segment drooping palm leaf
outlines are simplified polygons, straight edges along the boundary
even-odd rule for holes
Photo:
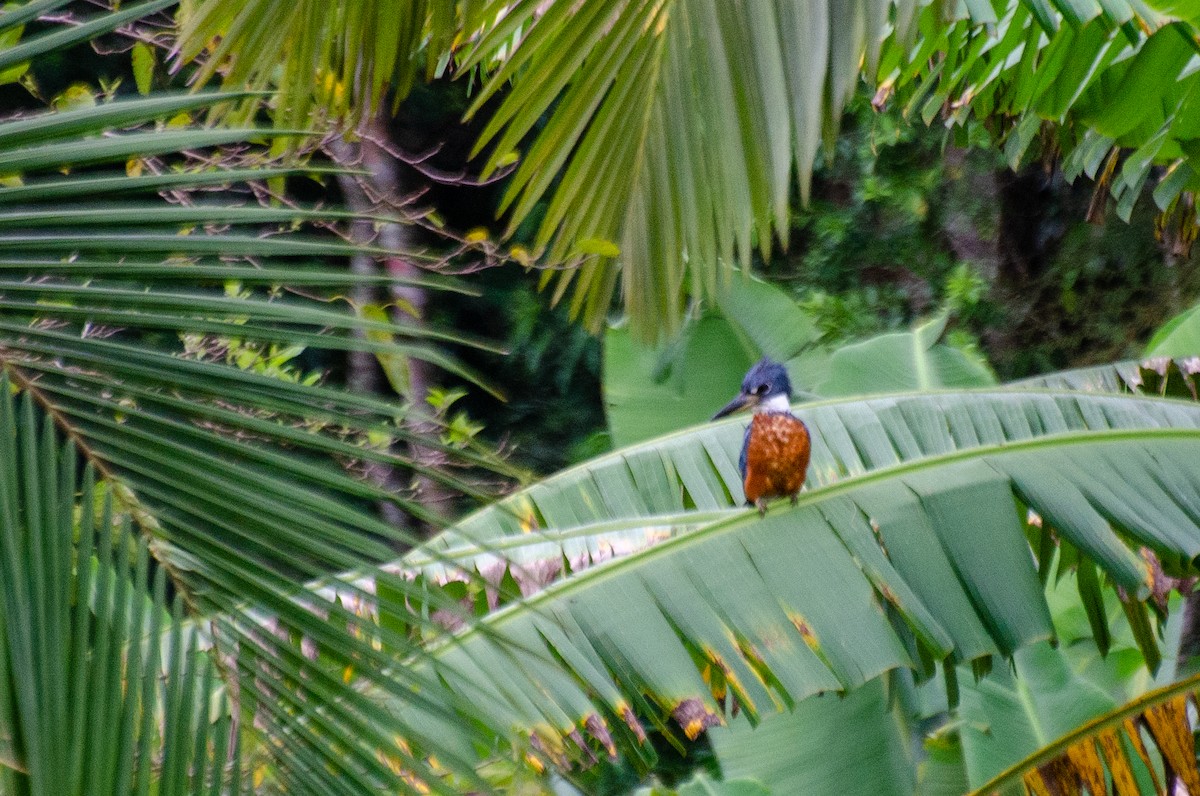
[[[736,263],[747,265],[755,247],[768,252],[775,237],[786,243],[793,168],[804,200],[821,140],[829,141],[861,73],[899,94],[908,112],[929,122],[945,107],[953,120],[1014,118],[1003,144],[1015,163],[1037,135],[1042,120],[1064,123],[1056,139],[1069,177],[1086,173],[1108,184],[1126,216],[1156,164],[1170,164],[1153,197],[1162,209],[1175,207],[1181,194],[1200,185],[1188,158],[1196,125],[1189,57],[1196,21],[1187,5],[1059,0],[979,0],[956,4],[860,0],[746,7],[714,2],[603,0],[578,10],[571,2],[487,0],[433,4],[403,0],[301,6],[269,0],[233,5],[204,0],[184,14],[183,56],[199,57],[212,45],[204,74],[227,69],[227,87],[282,85],[284,97],[275,115],[284,125],[301,126],[314,105],[358,116],[390,87],[401,98],[421,66],[452,63],[464,41],[471,44],[460,70],[496,65],[473,106],[476,112],[503,94],[482,138],[489,170],[520,162],[506,199],[514,227],[540,208],[538,243],[552,262],[583,258],[583,266],[558,275],[555,293],[600,329],[617,285],[641,337],[677,330],[689,297],[714,299]],[[240,52],[285,52],[282,76]],[[1182,240],[1194,235],[1181,209]],[[1133,152],[1119,167],[1118,149]]]
[[[59,50],[88,41],[128,24],[175,5],[179,0],[148,0],[114,11],[95,14],[72,25],[60,25],[22,41],[16,42],[0,51],[0,70],[5,70],[28,61],[49,51]],[[19,6],[9,5],[0,16],[0,31],[18,29],[42,15],[51,13],[69,4],[68,0],[31,0]]]
[[[895,705],[889,703],[889,695],[884,680],[876,680],[845,696],[806,700],[792,712],[767,717],[756,728],[739,719],[729,727],[711,730],[708,735],[724,776],[756,779],[769,786],[770,793],[872,793],[898,796],[914,793],[914,765]]]
[[[484,625],[578,671],[588,690],[533,659],[471,677],[491,698],[481,703],[497,720],[544,736],[638,732],[629,707],[636,704],[652,715],[672,715],[689,735],[722,719],[721,695],[732,696],[752,717],[790,706],[818,692],[852,689],[892,668],[910,666],[927,673],[936,660],[972,661],[1011,651],[1052,634],[1020,505],[1036,510],[1074,550],[1132,595],[1147,596],[1154,576],[1139,547],[1155,550],[1169,566],[1187,565],[1200,551],[1200,486],[1189,463],[1200,450],[1200,406],[1167,400],[1057,392],[911,395],[804,405],[796,410],[814,432],[814,456],[809,483],[796,508],[773,504],[765,519],[744,508],[735,464],[743,425],[737,420],[690,430],[584,464],[473,515],[433,541],[434,550],[496,578],[507,563],[530,600],[489,615]],[[437,657],[468,668],[493,643],[468,630],[459,644],[439,650]],[[455,577],[417,551],[404,564],[431,577]],[[610,719],[603,733],[591,711]],[[1130,611],[1146,611],[1132,599]]]
[[[1140,361],[1126,361],[1097,366],[1089,366],[1010,382],[1006,386],[1012,389],[1064,389],[1089,392],[1123,393],[1132,392],[1196,400],[1200,395],[1197,390],[1196,377],[1200,370],[1200,363],[1193,357],[1178,358],[1157,357]]]
[[[4,792],[55,795],[86,793],[147,793],[153,781],[156,794],[238,793],[242,770],[237,719],[215,673],[216,662],[200,649],[198,628],[183,626],[183,594],[167,601],[167,570],[151,557],[149,540],[135,534],[128,516],[114,522],[111,493],[99,504],[94,466],[88,463],[80,479],[76,447],[61,442],[52,422],[40,417],[28,392],[16,406],[7,378],[0,377],[0,620],[0,729],[4,744],[0,783]]]
[[[795,167],[805,197],[821,135],[835,130],[843,105],[856,86],[863,52],[870,56],[886,22],[887,2],[767,3],[752,9],[722,2],[647,2],[623,0],[590,3],[578,13],[571,3],[514,2],[490,2],[481,16],[489,25],[466,64],[471,66],[503,52],[503,63],[475,101],[476,110],[512,82],[486,127],[481,144],[489,146],[489,170],[521,156],[505,201],[517,224],[543,202],[547,204],[536,239],[552,261],[583,256],[586,263],[559,276],[556,295],[572,291],[571,305],[597,329],[605,318],[620,273],[625,306],[643,336],[676,329],[688,296],[714,298],[736,263],[748,268],[754,249],[769,250],[773,238],[788,239],[788,201]],[[526,151],[516,153],[536,125],[539,131]]]

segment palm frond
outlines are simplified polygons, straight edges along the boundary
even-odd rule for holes
[[[75,501],[75,471],[64,463],[53,494],[28,453],[2,462],[8,512],[0,531],[12,538],[3,566],[18,572],[44,544],[48,562],[21,580],[5,576],[2,731],[13,791],[62,794],[95,792],[88,765],[126,791],[143,780],[162,793],[242,787],[250,765],[266,782],[299,794],[457,789],[458,784],[480,785],[470,760],[431,737],[418,756],[395,740],[414,734],[408,717],[388,714],[361,694],[368,685],[407,699],[434,686],[426,674],[394,666],[397,655],[422,655],[412,634],[389,628],[369,638],[357,633],[346,595],[305,591],[308,580],[340,571],[369,571],[414,537],[376,517],[374,505],[387,501],[414,518],[428,515],[403,483],[397,490],[364,477],[371,462],[437,479],[467,494],[479,491],[454,471],[418,466],[404,452],[406,443],[442,452],[451,466],[497,466],[488,453],[451,446],[410,426],[422,408],[329,387],[294,358],[299,351],[362,351],[427,359],[472,377],[438,349],[441,342],[461,337],[437,329],[383,321],[348,304],[349,289],[360,280],[330,261],[363,252],[422,260],[423,254],[352,244],[337,232],[338,221],[371,220],[332,209],[292,207],[265,185],[307,169],[274,167],[259,142],[276,133],[182,125],[178,116],[237,101],[243,94],[210,94],[111,101],[88,108],[0,120],[0,168],[10,177],[0,189],[0,402],[21,401],[21,421],[0,415],[0,442],[80,460],[94,477]],[[410,596],[435,610],[453,608],[452,599],[400,581],[381,602],[427,638],[442,627],[411,607]],[[102,491],[114,508],[71,545],[72,514],[87,518]],[[407,281],[432,290],[465,290],[453,280],[432,276]],[[27,59],[60,41],[49,35],[21,53]],[[47,767],[65,754],[84,756],[57,771]],[[34,427],[56,442],[30,448]],[[120,727],[119,743],[99,741]],[[424,755],[436,756],[442,766],[433,772]],[[114,540],[109,521],[125,527]]]
[[[391,97],[398,103],[418,79],[432,76],[439,68],[440,58],[449,53],[459,37],[474,28],[481,0],[366,0],[350,3],[329,3],[318,0],[302,0],[301,4],[271,0],[253,0],[235,5],[214,0],[202,0],[182,7],[177,57],[183,62],[202,61],[196,81],[199,85],[219,76],[224,86],[276,91],[275,118],[280,126],[309,127],[313,114],[360,120]],[[279,55],[266,61],[253,55],[264,51]],[[247,117],[257,103],[246,104],[240,116]]]
[[[578,13],[571,3],[514,2],[490,2],[481,17],[490,23],[465,64],[470,67],[502,53],[504,61],[476,99],[475,110],[504,91],[500,106],[489,120],[479,145],[489,147],[488,171],[521,157],[505,199],[514,226],[544,204],[536,241],[549,260],[582,259],[581,267],[561,273],[554,295],[572,294],[571,305],[595,329],[602,325],[619,278],[625,306],[643,338],[676,331],[688,297],[714,299],[736,264],[747,268],[754,250],[768,251],[776,237],[787,243],[789,196],[795,168],[805,197],[821,135],[836,130],[843,105],[857,85],[861,59],[883,35],[886,2],[769,3],[753,12],[722,2],[666,3],[624,0],[590,3]],[[539,130],[525,152],[517,151],[537,125]]]
[[[179,0],[148,0],[115,11],[99,13],[74,25],[60,25],[40,34],[28,38],[0,51],[0,70],[8,69],[45,53],[89,41],[101,35],[175,5]],[[68,3],[55,0],[36,0],[19,7],[6,9],[0,16],[0,30],[18,27]]]
[[[95,468],[89,463],[80,471],[78,453],[37,410],[28,392],[15,402],[9,381],[0,376],[0,562],[4,584],[0,600],[0,731],[6,746],[0,777],[6,793],[54,794],[147,792],[152,781],[162,794],[237,793],[241,766],[237,716],[215,673],[216,661],[204,652],[198,628],[183,624],[183,594],[167,600],[167,570],[151,556],[149,539],[134,532],[129,516],[114,516],[112,495],[97,488]]]
[[[1163,356],[1139,361],[1135,360],[1078,368],[1010,382],[1005,386],[1014,389],[1040,389],[1119,393],[1140,393],[1196,400],[1200,395],[1197,390],[1197,375],[1200,371],[1200,362],[1194,357],[1171,358]]]
[[[744,720],[736,720],[728,727],[710,729],[709,737],[725,778],[740,777],[757,780],[767,786],[770,793],[805,793],[868,792],[888,796],[928,792],[914,789],[914,767],[900,721],[885,678],[871,682],[841,698],[810,699],[799,704],[793,712],[769,716],[755,726]]]

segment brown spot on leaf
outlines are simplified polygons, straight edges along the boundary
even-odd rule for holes
[[[583,725],[587,732],[603,746],[611,759],[615,759],[617,755],[617,751],[613,740],[606,723],[602,717],[597,714],[593,713],[584,718]]]
[[[803,639],[808,646],[815,651],[820,651],[820,642],[815,633],[805,618],[801,614],[793,612],[789,612],[788,617]]]
[[[1166,574],[1157,555],[1149,548],[1144,546],[1139,549],[1139,555],[1147,565],[1148,571],[1146,583],[1150,590],[1150,598],[1159,611],[1164,613],[1167,611],[1169,595],[1173,589],[1183,595],[1188,594],[1196,584],[1196,577],[1176,578]],[[1123,599],[1129,599],[1122,588],[1119,592]]]
[[[645,731],[629,706],[625,704],[618,704],[616,707],[617,712],[628,726],[634,733],[640,743],[646,742],[647,738]]]
[[[1076,794],[1080,792],[1078,785],[1070,766],[1064,758],[1056,758],[1048,763],[1026,773],[1024,780],[1030,791],[1039,796],[1056,796],[1070,794]]]
[[[530,734],[530,746],[536,753],[549,760],[557,767],[565,769],[569,766],[569,762],[556,737],[553,741],[535,732]],[[550,747],[552,743],[554,748]]]
[[[597,762],[597,758],[578,729],[573,728],[567,733],[567,737],[579,748],[583,755],[583,763],[584,767],[589,767],[593,765]]]
[[[890,558],[888,551],[883,539],[880,526],[874,518],[869,518],[869,524],[875,539],[885,556]]]
[[[720,716],[708,710],[699,699],[685,699],[676,705],[672,712],[672,716],[682,729],[689,740],[695,740],[705,729],[722,724]]]

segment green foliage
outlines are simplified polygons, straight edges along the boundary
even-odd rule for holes
[[[441,421],[444,428],[440,438],[445,445],[456,448],[463,448],[471,442],[484,430],[485,426],[472,421],[466,412],[458,411],[451,413],[452,406],[467,394],[465,390],[444,390],[435,387],[429,389],[426,400],[433,410],[434,416]]]
[[[823,132],[830,141],[844,104],[853,93],[863,54],[872,63],[876,39],[886,20],[885,2],[772,4],[751,15],[725,4],[596,3],[584,14],[574,14],[565,6],[552,7],[530,26],[542,6],[534,2],[517,3],[488,24],[466,63],[472,67],[501,52],[503,58],[472,109],[478,111],[512,81],[480,142],[489,146],[487,173],[497,168],[537,130],[512,178],[504,204],[512,209],[514,227],[545,203],[535,243],[553,262],[570,258],[586,240],[596,255],[556,279],[556,297],[571,293],[570,306],[595,330],[604,322],[617,283],[618,267],[611,255],[620,252],[623,297],[639,340],[677,331],[689,298],[713,299],[735,263],[748,269],[754,249],[768,252],[774,234],[786,239],[794,162],[800,191],[807,196],[812,165]],[[528,26],[528,33],[511,48],[512,34]],[[549,79],[527,80],[539,72]]]
[[[183,61],[201,61],[197,79],[200,84],[219,78],[227,87],[280,90],[274,111],[277,123],[284,128],[307,127],[317,118],[361,119],[366,110],[387,102],[390,94],[401,100],[419,79],[428,78],[444,69],[460,32],[470,33],[482,24],[485,12],[496,13],[496,6],[483,0],[450,0],[428,3],[423,0],[366,0],[347,4],[306,0],[300,9],[290,1],[252,0],[234,6],[218,0],[203,0],[182,5],[179,50]],[[243,119],[252,118],[259,102],[247,103],[239,114]],[[272,53],[271,58],[247,57],[247,53]]]
[[[773,792],[755,778],[748,778],[715,780],[702,773],[675,789],[659,786],[654,786],[638,789],[634,796],[768,796]]]
[[[22,174],[0,192],[0,365],[21,395],[22,418],[0,406],[7,562],[2,608],[7,640],[0,714],[7,790],[59,793],[85,768],[53,765],[79,734],[54,737],[40,724],[70,704],[66,681],[95,683],[88,738],[135,715],[117,658],[130,655],[147,693],[162,682],[165,710],[140,713],[150,732],[78,746],[119,777],[146,775],[105,761],[137,740],[163,750],[156,793],[250,773],[241,765],[208,773],[224,736],[269,788],[304,793],[487,789],[498,781],[530,785],[534,768],[625,751],[638,771],[654,766],[657,752],[640,741],[646,722],[675,747],[734,710],[763,720],[781,706],[812,710],[814,693],[848,690],[850,707],[883,672],[971,663],[982,674],[996,655],[1037,655],[1054,626],[1041,592],[1053,543],[1136,598],[1148,596],[1156,577],[1138,548],[1153,548],[1171,574],[1187,573],[1197,553],[1196,407],[1169,400],[1056,391],[910,395],[810,404],[800,410],[816,432],[812,481],[797,507],[775,505],[766,519],[740,509],[737,421],[701,428],[588,462],[471,516],[399,565],[378,569],[405,535],[369,514],[369,503],[388,500],[415,514],[419,505],[343,467],[411,466],[389,443],[406,438],[466,465],[485,464],[469,444],[481,433],[455,390],[430,395],[441,435],[413,437],[398,405],[321,386],[293,358],[300,347],[364,351],[455,366],[436,346],[461,336],[345,312],[332,303],[354,279],[319,264],[354,250],[309,224],[359,218],[339,211],[249,202],[161,203],[156,191],[282,179],[296,172],[265,167],[259,148],[226,172],[175,154],[254,140],[259,131],[194,129],[187,115],[242,96],[120,98],[114,84],[60,93],[62,111],[0,124],[0,171]],[[594,320],[606,317],[617,271],[603,259],[621,252],[629,308],[672,329],[691,297],[708,296],[728,319],[722,332],[813,375],[812,340],[870,330],[864,317],[880,305],[898,308],[883,328],[894,329],[923,314],[913,291],[867,284],[843,259],[858,246],[873,268],[902,252],[934,298],[983,324],[989,303],[969,265],[923,248],[939,166],[856,173],[852,212],[813,221],[812,271],[833,282],[828,316],[816,323],[787,296],[738,302],[715,276],[787,232],[793,161],[804,193],[821,126],[828,137],[886,18],[883,3],[778,6],[744,24],[732,6],[624,3],[616,14],[522,1],[487,20],[473,63],[504,53],[489,93],[513,75],[520,81],[492,125],[499,167],[538,125],[551,134],[528,146],[509,195],[526,217],[544,210],[541,243],[596,257],[558,285]],[[422,65],[394,47],[368,71],[348,41],[394,42],[447,44],[458,17],[495,4],[321,4],[305,12],[263,0],[231,15],[226,4],[194,3],[225,38],[191,37],[192,54],[214,44],[208,68],[264,86],[276,76],[232,49],[256,31],[289,53],[280,118],[307,119],[306,104],[328,98],[337,109],[408,86]],[[518,396],[528,417],[569,392],[595,348],[577,328],[540,325],[527,293],[495,312],[516,322],[514,381],[550,371]],[[94,559],[83,544],[112,545],[113,515],[101,513],[100,533],[77,533],[97,494],[74,482],[76,454],[103,475],[126,517],[113,552],[95,555],[97,577],[155,612],[185,648],[162,670],[119,600],[70,601]],[[881,375],[881,346],[901,341],[921,387],[939,371],[983,378],[963,353],[934,347],[944,329],[937,323],[846,353]],[[1099,577],[1079,586],[1096,650],[1114,646]],[[1147,608],[1133,601],[1131,639],[1140,661],[1159,654]],[[222,676],[236,705],[210,704],[208,671]],[[568,425],[584,426],[585,402],[556,401]],[[17,44],[0,67],[23,65],[37,49]],[[899,764],[894,743],[871,758],[881,771]],[[584,46],[563,47],[574,23],[592,34]],[[316,45],[322,25],[343,38],[327,52]],[[554,438],[540,442],[560,458],[578,455]],[[873,248],[869,230],[887,230],[890,249]],[[721,790],[701,776],[680,793]],[[314,55],[336,62],[314,82]],[[180,608],[165,619],[167,580]],[[61,37],[78,42],[114,20]],[[70,658],[52,647],[74,630]],[[476,765],[499,756],[511,761],[491,772]],[[1032,531],[1027,507],[1051,523]],[[466,489],[450,472],[430,475]]]
[[[501,555],[530,599],[485,617],[485,625],[533,647],[502,674],[508,697],[487,685],[500,673],[478,669],[470,677],[499,721],[539,732],[548,695],[594,745],[607,743],[589,718],[593,709],[608,717],[607,733],[637,737],[634,715],[688,736],[728,716],[733,701],[755,721],[829,690],[853,689],[887,671],[912,665],[926,677],[945,656],[987,672],[987,659],[1050,638],[1053,628],[1027,535],[1027,506],[1054,523],[1054,536],[1081,561],[1092,561],[1129,595],[1149,596],[1149,566],[1130,545],[1145,543],[1159,551],[1170,572],[1185,567],[1200,543],[1186,501],[1197,407],[1171,400],[1051,391],[896,396],[807,404],[797,410],[815,434],[812,476],[795,509],[779,500],[765,517],[740,509],[740,480],[734,466],[742,432],[737,421],[706,425],[656,443],[636,446],[569,470],[467,518],[405,563],[432,578],[444,577],[444,565],[428,558],[433,553],[490,572]],[[451,663],[485,659],[492,642],[472,631],[436,653]],[[587,670],[587,700],[578,682],[544,666],[546,656]]]
[[[132,98],[112,85],[112,97],[82,89],[63,96],[57,110],[0,118],[0,170],[9,176],[0,190],[0,439],[3,443],[0,535],[8,539],[0,611],[0,728],[5,792],[69,794],[96,791],[209,792],[224,780],[303,793],[412,789],[414,776],[447,793],[446,771],[478,785],[473,762],[439,752],[437,738],[427,739],[419,756],[397,738],[417,734],[403,719],[386,719],[362,693],[370,684],[412,692],[393,656],[417,651],[420,642],[392,630],[365,639],[351,621],[364,596],[347,577],[345,599],[309,581],[373,568],[411,536],[374,516],[373,505],[383,500],[414,516],[425,516],[419,501],[357,474],[375,464],[411,473],[415,468],[389,441],[411,440],[462,466],[489,466],[468,442],[475,430],[468,421],[448,417],[450,444],[407,427],[404,406],[326,386],[298,352],[359,350],[416,357],[465,373],[437,347],[442,341],[466,342],[460,335],[355,316],[338,299],[363,280],[325,262],[363,252],[423,259],[416,253],[353,246],[332,231],[359,216],[341,210],[256,200],[264,182],[327,177],[327,167],[274,167],[257,129],[203,128],[191,116],[243,95],[156,93]],[[0,64],[33,59],[46,50],[130,22],[156,2],[100,16],[82,26],[60,25],[0,52]],[[411,608],[408,583],[397,583],[391,595],[370,597],[428,638],[445,632],[443,626]],[[421,473],[467,492],[474,489],[457,475],[424,466]],[[385,280],[435,290],[458,290],[450,279]],[[416,591],[425,606],[446,608],[449,597]],[[91,522],[96,494],[111,496],[98,524]],[[432,774],[423,754],[437,754],[444,768]],[[336,704],[336,718],[313,708]],[[11,409],[14,392],[23,407],[18,418]]]
[[[215,661],[205,650],[211,643],[196,626],[184,624],[182,593],[168,599],[166,569],[151,552],[151,541],[134,531],[131,517],[116,514],[111,494],[99,499],[94,463],[81,464],[76,446],[61,442],[51,420],[35,408],[33,395],[28,389],[15,401],[11,381],[0,376],[0,567],[5,586],[0,597],[0,738],[0,783],[6,793],[52,794],[148,792],[175,794],[238,791],[243,769],[235,706],[218,684]],[[77,521],[74,509],[77,492],[84,508]],[[100,499],[98,522],[89,509]]]
[[[738,276],[722,291],[715,309],[687,323],[679,336],[663,346],[652,347],[639,343],[626,326],[611,326],[605,335],[603,385],[609,427],[615,444],[620,446],[647,439],[706,420],[736,391],[747,368],[763,355],[790,364],[797,389],[806,390],[815,382],[826,354],[817,348],[817,333],[811,318],[783,291],[760,280]]]
[[[962,683],[962,701],[958,714],[962,722],[960,733],[968,779],[976,788],[1011,765],[1086,722],[1116,707],[1115,701],[1097,687],[1072,672],[1065,657],[1044,642],[1014,655],[1014,672],[1003,669],[976,683],[969,679]]]
[[[945,134],[908,124],[894,111],[877,113],[861,92],[850,106],[835,148],[815,171],[812,201],[794,214],[792,224],[796,254],[767,262],[766,273],[802,285],[801,302],[817,315],[820,326],[830,341],[858,337],[904,326],[933,307],[943,283],[957,263],[940,236],[948,208],[945,196],[949,170],[944,157]]]
[[[550,473],[608,450],[612,444],[604,428],[604,412],[600,396],[601,351],[599,341],[576,324],[571,323],[562,309],[550,309],[524,274],[515,271],[496,269],[473,275],[474,284],[481,288],[481,296],[465,301],[449,296],[436,299],[430,318],[439,325],[472,330],[475,334],[503,342],[504,353],[458,347],[454,353],[475,371],[486,373],[504,400],[499,401],[473,389],[458,403],[470,417],[485,421],[484,437],[506,450],[512,461],[539,473]]]
[[[620,447],[656,437],[674,430],[703,422],[737,391],[743,374],[756,359],[754,350],[741,340],[730,322],[714,314],[689,323],[679,337],[664,349],[653,349],[638,344],[627,327],[609,328],[604,337],[604,397],[610,432],[614,445]]]
[[[944,340],[971,358],[986,358],[1005,379],[1141,354],[1141,343],[1173,312],[1200,295],[1195,259],[1166,253],[1154,239],[1154,208],[1138,205],[1131,224],[1121,223],[1110,210],[1103,225],[1085,222],[1093,190],[1080,180],[1073,186],[1033,165],[1012,178],[994,153],[952,148],[941,129],[902,123],[896,104],[876,113],[862,97],[850,106],[834,162],[816,168],[811,210],[797,211],[795,236],[803,243],[795,257],[776,257],[763,267],[773,280],[793,291],[829,342],[840,343],[903,328],[938,306],[950,308],[955,319]],[[900,135],[888,132],[899,124]]]
[[[1126,3],[1025,2],[1021,0],[992,0],[958,6],[958,15],[915,51],[896,36],[885,42],[879,74],[888,90],[897,85],[907,112],[929,122],[944,110],[949,123],[971,127],[1002,145],[1014,169],[1037,140],[1046,155],[1060,157],[1069,181],[1083,173],[1111,192],[1119,216],[1127,221],[1144,189],[1152,190],[1153,202],[1168,215],[1180,210],[1180,235],[1194,237],[1195,222],[1190,195],[1200,185],[1190,161],[1198,118],[1193,95],[1197,77],[1189,67],[1197,20],[1187,6],[1155,7]],[[936,3],[922,11],[924,30],[933,31],[945,24],[947,10]],[[1160,178],[1151,176],[1152,168],[1167,165]]]
[[[1146,356],[1188,357],[1200,355],[1200,307],[1192,307],[1171,319],[1156,332],[1146,347]]]

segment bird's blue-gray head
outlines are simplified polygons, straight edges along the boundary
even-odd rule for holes
[[[790,381],[786,370],[782,365],[765,357],[750,368],[743,380],[741,391],[737,397],[713,416],[714,420],[747,408],[752,408],[756,411],[771,411],[784,412],[789,410],[792,393]]]

